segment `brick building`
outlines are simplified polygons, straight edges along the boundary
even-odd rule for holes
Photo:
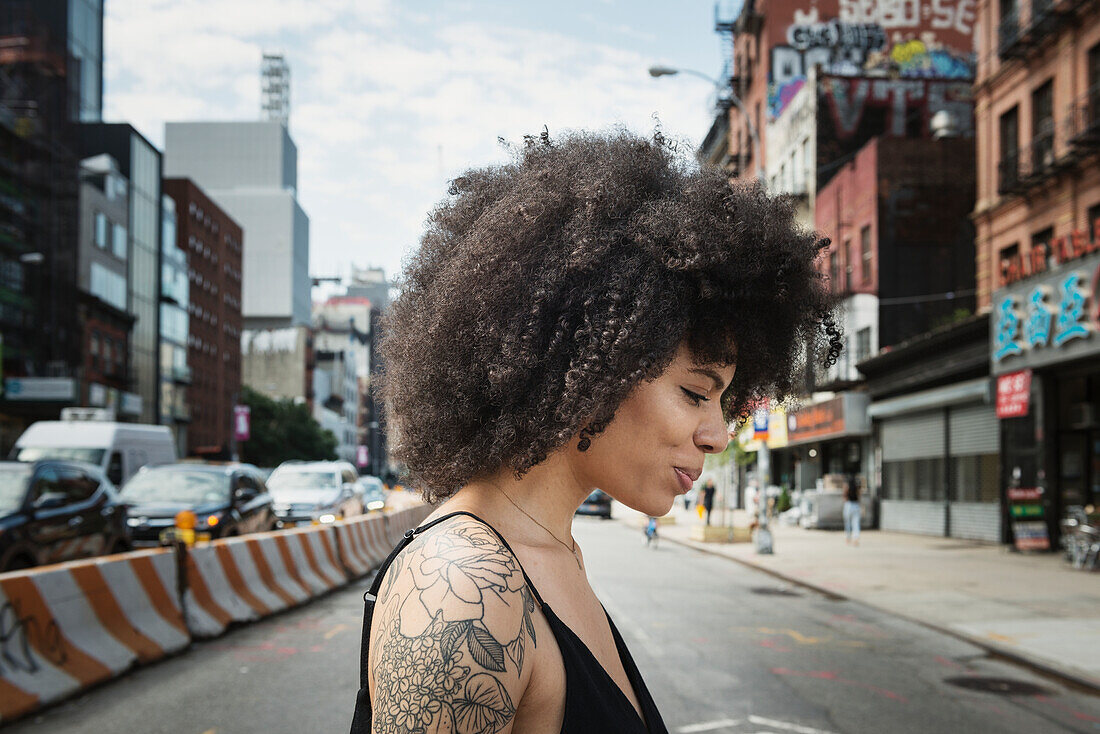
[[[189,396],[192,422],[188,432],[188,454],[227,458],[233,454],[232,428],[233,408],[239,398],[241,386],[241,335],[242,331],[241,300],[243,232],[240,226],[214,202],[192,180],[185,178],[164,179],[164,190],[176,203],[178,247],[188,254],[190,290],[189,306],[190,318],[188,360],[192,381]]]
[[[820,1],[808,10],[801,0],[746,0],[731,27],[734,59],[731,81],[733,91],[741,100],[749,120],[735,106],[730,109],[729,142],[734,175],[751,176],[763,168],[768,155],[766,124],[777,119],[815,70],[819,76],[863,78],[842,98],[847,108],[831,110],[831,118],[839,127],[883,127],[893,109],[906,113],[888,122],[901,124],[901,133],[896,128],[859,135],[858,147],[876,133],[905,134],[906,126],[926,126],[929,114],[920,109],[936,111],[940,89],[928,89],[927,80],[969,80],[973,75],[974,4],[961,0],[918,0],[902,3]],[[761,151],[755,151],[750,132],[750,120],[760,137]],[[918,115],[907,112],[916,105]],[[867,116],[865,109],[879,109]]]
[[[1078,508],[1100,504],[1100,264],[1100,239],[1096,227],[1100,211],[1100,25],[1093,5],[1075,0],[978,0],[979,56],[975,90],[978,151],[978,190],[975,211],[979,307],[991,311],[991,371],[998,376],[998,390],[1013,398],[1013,410],[1002,415],[1002,471],[1010,488],[1043,496],[1042,511],[1034,517],[1012,519],[1006,539],[1031,548],[1057,547],[1060,518]]]

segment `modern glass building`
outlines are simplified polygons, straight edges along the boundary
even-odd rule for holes
[[[177,444],[177,453],[182,456],[187,454],[187,427],[191,419],[187,398],[187,386],[191,384],[191,374],[188,366],[189,300],[188,258],[186,253],[177,246],[177,216],[175,200],[165,194],[162,198],[160,325],[160,390],[159,423],[172,426]]]
[[[160,291],[162,216],[161,173],[161,153],[129,123],[92,123],[78,126],[82,155],[89,156],[107,153],[117,161],[121,172],[129,181],[130,219],[129,223],[130,241],[128,310],[136,319],[131,339],[132,366],[136,392],[141,398],[141,423],[157,423],[160,416]]]
[[[99,122],[102,118],[103,96],[103,30],[104,8],[103,0],[0,0],[0,12],[6,21],[5,25],[23,25],[28,32],[34,33],[40,28],[48,29],[51,38],[64,41],[66,46],[65,75],[67,80],[68,118],[75,122]]]

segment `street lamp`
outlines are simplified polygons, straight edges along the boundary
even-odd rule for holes
[[[690,69],[677,68],[655,65],[648,68],[650,76],[656,78],[681,74],[687,74],[701,78],[714,85],[720,99],[726,99],[737,108],[744,118],[748,128],[753,148],[753,158],[756,164],[755,175],[761,182],[765,182],[765,174],[762,164],[760,153],[762,149],[757,129],[750,115],[737,95],[726,85],[705,73]]]

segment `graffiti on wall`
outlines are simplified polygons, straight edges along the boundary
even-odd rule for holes
[[[768,108],[770,119],[775,120],[805,83],[810,70],[817,67],[825,74],[844,76],[878,76],[896,78],[971,79],[974,73],[975,57],[971,50],[958,47],[972,37],[975,0],[840,0],[838,18],[822,19],[817,8],[804,12],[795,8],[792,22],[786,29],[784,42],[774,44],[771,49]]]
[[[831,116],[836,137],[845,138],[855,135],[868,108],[877,108],[885,113],[885,134],[900,136],[914,133],[911,127],[915,119],[920,125],[919,135],[930,134],[929,124],[932,116],[938,110],[948,110],[960,126],[960,130],[964,135],[972,132],[973,95],[970,83],[966,81],[911,79],[826,77],[821,80],[821,96]]]
[[[65,650],[63,639],[56,621],[51,618],[45,621],[37,619],[33,614],[23,615],[16,603],[8,601],[0,605],[0,678],[14,673],[37,674],[41,668],[36,657],[36,653],[54,665],[64,665],[68,657]]]

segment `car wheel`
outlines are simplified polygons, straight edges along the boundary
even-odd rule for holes
[[[106,555],[114,555],[129,552],[131,549],[129,545],[124,541],[120,539],[117,539],[112,542],[107,551]]]
[[[35,564],[31,558],[23,555],[18,555],[9,560],[5,567],[0,570],[0,572],[5,572],[23,570],[35,567]]]

